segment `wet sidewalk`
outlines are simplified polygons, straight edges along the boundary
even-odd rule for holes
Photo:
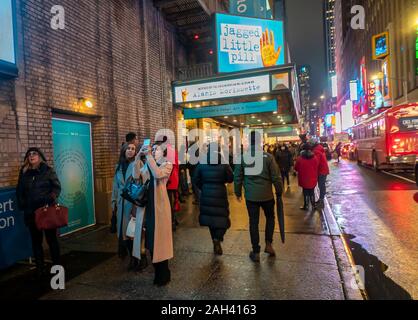
[[[223,246],[224,256],[214,256],[209,230],[198,225],[198,207],[193,205],[191,195],[179,215],[180,226],[174,234],[175,256],[170,264],[173,279],[168,286],[161,288],[153,286],[153,269],[151,265],[142,273],[126,272],[128,260],[122,261],[115,254],[117,246],[115,235],[110,235],[107,227],[61,241],[67,275],[66,289],[61,291],[44,290],[38,292],[38,299],[180,299],[195,300],[206,299],[271,300],[294,299],[362,299],[359,291],[351,288],[351,270],[343,246],[325,214],[318,212],[304,212],[299,209],[302,199],[300,190],[293,178],[291,188],[285,192],[284,197],[286,220],[286,244],[281,244],[276,218],[276,231],[273,244],[277,254],[277,258],[271,258],[262,252],[260,264],[254,264],[248,257],[251,246],[249,233],[248,217],[244,202],[240,203],[236,201],[230,188],[230,204],[232,227],[226,234]],[[260,229],[261,246],[264,251],[264,229],[265,219],[261,210]],[[6,283],[0,278],[0,287]],[[8,287],[14,280],[9,278]],[[8,296],[14,299],[19,297]]]

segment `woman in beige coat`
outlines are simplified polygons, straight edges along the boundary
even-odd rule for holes
[[[145,208],[138,207],[136,215],[136,228],[135,232],[133,254],[136,258],[141,259],[141,239],[143,227],[145,226],[145,247],[150,251],[155,272],[154,284],[161,286],[166,285],[171,280],[171,276],[168,264],[168,260],[173,259],[173,248],[172,225],[171,208],[166,186],[173,167],[172,163],[167,161],[166,154],[160,143],[155,143],[153,148],[149,147],[142,148],[137,160],[138,165],[136,166],[134,176],[142,179],[143,182],[150,181],[147,204]],[[145,164],[138,158],[145,155],[146,157],[146,162]]]

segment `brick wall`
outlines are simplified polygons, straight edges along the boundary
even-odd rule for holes
[[[152,0],[59,0],[17,0],[18,20],[19,78],[11,80],[0,79],[0,130],[1,148],[0,187],[12,186],[16,184],[19,164],[28,145],[41,147],[52,164],[52,142],[51,119],[55,112],[74,112],[86,117],[92,116],[93,130],[93,148],[96,201],[96,214],[99,222],[107,221],[108,207],[102,204],[107,203],[120,144],[128,131],[137,132],[141,138],[152,137],[159,128],[175,128],[177,116],[170,100],[170,84],[174,76],[177,57],[185,57],[185,51],[178,42],[172,29],[152,4]],[[52,5],[61,4],[65,9],[66,25],[65,30],[53,30],[50,26]],[[89,98],[93,103],[94,109],[83,109],[77,102],[79,97]]]

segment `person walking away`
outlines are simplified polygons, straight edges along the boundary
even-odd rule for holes
[[[128,271],[139,271],[145,267],[144,262],[140,265],[139,260],[132,256],[133,240],[126,236],[127,227],[131,217],[131,213],[135,210],[134,205],[130,202],[122,198],[121,194],[126,184],[130,181],[134,180],[133,173],[135,164],[136,148],[132,142],[131,144],[125,143],[121,149],[118,163],[115,172],[113,181],[112,202],[112,208],[115,213],[116,211],[117,223],[118,249],[118,254],[121,259],[124,259],[129,253],[130,259],[128,267]]]
[[[310,143],[311,143],[313,149],[312,149],[319,162],[318,179],[318,185],[320,192],[320,196],[318,202],[314,206],[319,209],[324,209],[324,202],[326,194],[326,183],[327,177],[330,173],[325,151],[324,147],[314,139],[311,139]]]
[[[46,158],[39,148],[33,147],[28,149],[25,155],[23,165],[20,170],[16,191],[18,204],[19,209],[23,211],[25,224],[28,228],[31,235],[33,255],[35,259],[38,278],[47,275],[44,262],[43,239],[44,233],[48,244],[53,265],[60,265],[60,249],[56,229],[42,231],[37,229],[35,221],[35,211],[40,208],[46,205],[54,205],[61,192],[61,184],[53,168],[48,166]]]
[[[335,152],[337,157],[337,161],[338,163],[340,162],[341,152],[342,146],[342,142],[339,142],[336,147],[334,152]]]
[[[163,286],[168,284],[171,279],[171,273],[169,267],[169,260],[173,258],[173,242],[172,219],[169,197],[167,191],[167,184],[173,168],[173,164],[167,160],[167,150],[162,147],[162,142],[157,142],[151,147],[143,147],[137,157],[138,164],[135,168],[134,177],[141,179],[144,183],[149,180],[150,182],[147,194],[147,203],[145,207],[138,207],[136,213],[136,224],[133,248],[133,256],[142,260],[141,251],[141,242],[143,227],[145,225],[145,246],[150,252],[155,272],[154,284],[158,286]],[[145,165],[139,158],[146,155],[146,160]]]
[[[193,184],[193,180],[192,183],[192,189],[194,196],[193,206],[194,205],[199,205],[200,203],[200,196],[198,188]],[[197,164],[192,164],[188,161],[187,165],[189,172],[190,177],[191,179],[194,175],[194,172],[197,166]],[[199,149],[197,149],[197,150],[193,156],[197,158],[199,158]],[[190,147],[191,147],[197,143],[196,141],[195,143],[191,144]]]
[[[233,172],[229,164],[222,164],[222,158],[217,143],[210,143],[207,154],[207,164],[199,164],[196,169],[193,179],[195,185],[201,190],[200,207],[200,214],[199,219],[200,225],[209,227],[210,233],[212,238],[215,255],[223,255],[222,244],[226,231],[230,228],[231,224],[229,216],[230,214],[227,190],[225,184],[233,182]]]
[[[264,251],[271,256],[275,256],[275,252],[272,246],[275,223],[275,199],[273,194],[272,185],[274,186],[277,197],[281,197],[283,190],[282,182],[279,176],[279,170],[273,156],[268,153],[263,152],[262,158],[263,162],[262,172],[257,175],[246,174],[245,168],[250,168],[254,166],[243,163],[237,165],[234,174],[234,191],[238,201],[242,202],[242,186],[245,190],[245,194],[246,204],[249,216],[250,224],[250,234],[252,246],[252,250],[250,253],[250,259],[254,262],[260,262],[259,227],[260,206],[262,208],[266,217],[265,238],[266,246]],[[246,152],[254,154],[256,150],[255,141],[255,132],[251,132],[250,147]]]
[[[303,189],[304,203],[300,210],[309,210],[309,203],[311,203],[313,209],[315,206],[315,196],[314,192],[315,188],[318,183],[319,162],[312,150],[312,146],[310,144],[306,143],[302,148],[301,154],[298,158],[295,165],[295,169],[298,173],[298,178],[299,186]]]
[[[282,145],[278,150],[275,155],[276,161],[279,167],[281,173],[283,186],[285,185],[285,180],[286,178],[288,189],[290,186],[290,181],[289,174],[290,170],[293,165],[293,157],[291,153],[286,145]]]
[[[178,155],[176,151],[171,144],[166,144],[167,152],[167,159],[173,166],[171,174],[168,181],[167,186],[168,196],[169,196],[172,215],[172,227],[173,231],[175,231],[179,223],[176,216],[176,207],[178,206],[179,196],[178,190],[179,188],[179,166]]]

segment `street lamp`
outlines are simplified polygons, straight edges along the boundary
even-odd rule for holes
[[[320,98],[322,100],[326,99],[325,98],[325,95],[321,95]]]

